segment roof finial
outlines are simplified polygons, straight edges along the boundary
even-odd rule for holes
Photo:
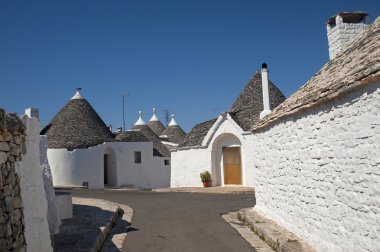
[[[142,118],[142,111],[139,111],[139,117],[136,123],[135,122],[136,127],[138,125],[145,125],[145,123]]]
[[[80,91],[83,89],[79,87],[77,89],[76,87],[76,91],[75,95],[70,99],[83,99],[85,98],[81,95]]]
[[[177,126],[178,125],[175,120],[174,117],[176,116],[172,115],[171,114],[171,119],[172,117],[170,124],[169,122],[169,126]]]
[[[151,122],[154,121],[159,121],[158,117],[156,115],[156,108],[153,108],[153,115],[150,120]]]

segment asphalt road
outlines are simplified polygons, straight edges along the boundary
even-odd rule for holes
[[[129,205],[133,208],[134,212],[131,226],[123,251],[133,252],[148,251],[181,252],[196,251],[209,252],[239,251],[237,252],[256,251],[232,227],[221,218],[222,214],[248,207],[254,206],[255,202],[254,195],[212,194],[184,193],[166,193],[122,191],[100,190],[73,190],[73,196],[84,197],[98,198]]]

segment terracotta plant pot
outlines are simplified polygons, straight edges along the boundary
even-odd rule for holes
[[[210,187],[211,185],[211,181],[205,181],[207,182],[203,182],[203,185],[206,189],[206,187]]]

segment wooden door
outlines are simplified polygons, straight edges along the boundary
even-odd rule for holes
[[[104,184],[108,184],[108,155],[106,154],[104,154]]]
[[[223,155],[224,177],[224,184],[241,184],[241,173],[242,175],[241,168],[241,158],[240,147],[226,147],[222,149]]]

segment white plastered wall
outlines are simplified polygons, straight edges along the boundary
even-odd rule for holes
[[[273,126],[255,134],[252,143],[252,154],[256,166],[255,171],[256,211],[277,222],[304,239],[319,251],[329,251],[333,252],[348,251],[380,251],[380,154],[380,83],[378,82],[346,97],[298,115],[277,122]]]
[[[131,186],[143,188],[149,188],[168,187],[170,183],[170,165],[165,165],[163,160],[171,158],[153,157],[153,146],[151,142],[108,142],[103,144],[85,149],[78,149],[71,151],[64,149],[48,149],[48,157],[52,172],[53,178],[53,182],[55,186],[81,186],[84,182],[88,182],[90,189],[99,189],[104,188],[104,154],[108,154],[108,185],[117,187],[124,186]],[[142,160],[141,164],[135,163],[134,156],[134,151],[140,151]]]
[[[212,174],[213,180],[213,185],[224,185],[222,157],[222,148],[225,147],[241,146],[242,170],[242,185],[247,186],[253,186],[253,162],[251,157],[247,153],[246,139],[250,137],[250,135],[243,132],[239,125],[231,118],[229,114],[222,114],[217,120],[211,128],[203,141],[202,147],[192,148],[173,151],[171,154],[172,159],[171,172],[171,187],[197,187],[202,186],[200,178],[200,173],[206,170]]]
[[[171,162],[172,160],[171,169],[171,176],[170,187],[199,187],[203,185],[200,179],[200,173],[206,170],[211,173],[211,153],[209,149],[205,148],[193,148],[193,149],[174,151],[176,152],[171,152]]]
[[[16,163],[16,171],[19,175],[20,179],[20,185],[25,225],[25,237],[28,251],[53,251],[51,243],[48,221],[48,206],[40,165],[40,154],[39,150],[40,146],[40,137],[39,139],[40,124],[38,118],[30,118],[25,115],[21,118],[26,127],[26,154],[22,156],[22,161]]]

